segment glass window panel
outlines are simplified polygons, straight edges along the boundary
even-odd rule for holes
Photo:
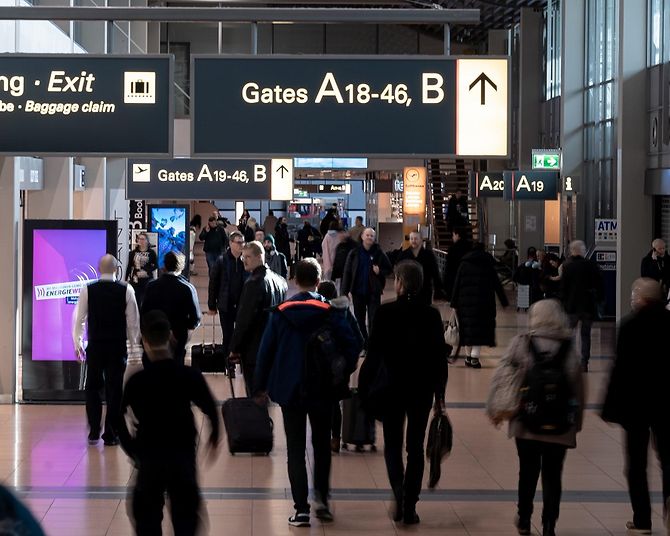
[[[649,52],[649,65],[658,65],[661,61],[661,27],[662,5],[662,0],[650,0],[649,3],[648,36]]]

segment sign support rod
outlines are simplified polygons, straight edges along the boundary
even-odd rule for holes
[[[451,35],[450,26],[448,23],[444,25],[444,35],[443,39],[444,53],[445,56],[449,56],[451,53],[451,45],[450,47]]]

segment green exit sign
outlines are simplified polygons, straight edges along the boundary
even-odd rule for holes
[[[532,152],[532,169],[560,170],[561,158],[561,154],[559,150],[534,150]]]

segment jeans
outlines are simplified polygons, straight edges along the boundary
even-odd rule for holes
[[[117,438],[120,419],[122,388],[127,356],[125,343],[117,346],[98,343],[89,343],[86,353],[87,375],[85,388],[86,410],[91,439],[100,437],[102,414],[102,404],[100,393],[104,386],[105,394],[106,412],[103,439],[112,440]]]
[[[637,528],[646,529],[651,527],[651,507],[647,476],[647,462],[650,434],[653,434],[654,441],[662,472],[662,488],[664,505],[666,505],[670,494],[670,425],[664,423],[650,426],[644,425],[631,426],[626,429],[626,475],[631,503],[634,515],[633,522]]]
[[[578,313],[574,314],[570,314],[569,317],[570,325],[571,329],[575,329],[578,323],[580,323],[581,351],[581,360],[583,364],[588,364],[590,358],[591,348],[591,332],[593,321],[593,315],[589,313]]]
[[[415,403],[408,407],[399,407],[389,408],[383,418],[384,456],[390,483],[397,502],[402,502],[404,510],[408,512],[413,511],[419,499],[424,469],[424,445],[425,433],[431,409],[431,403],[425,404]],[[405,469],[403,462],[403,430],[406,418],[407,422],[405,434],[405,446],[407,454],[407,465]]]
[[[364,295],[352,294],[353,302],[354,315],[357,321],[362,335],[367,345],[368,335],[368,331],[366,325],[366,311],[367,313],[367,325],[372,326],[374,317],[378,308],[381,303],[381,296],[376,294]]]
[[[295,510],[300,513],[309,513],[310,509],[308,498],[308,482],[306,464],[306,422],[309,417],[312,434],[312,443],[314,454],[314,481],[315,499],[327,505],[329,492],[329,482],[331,463],[330,438],[332,405],[330,401],[323,401],[308,408],[283,406],[282,411],[285,431],[287,440],[288,472]]]
[[[559,516],[562,487],[562,473],[567,447],[562,445],[540,441],[521,439],[517,438],[516,442],[520,466],[519,473],[518,496],[518,515],[521,520],[530,520],[533,510],[533,505],[538,479],[541,472],[543,493],[543,506],[542,519],[543,525],[554,525]]]
[[[196,534],[200,523],[199,511],[201,500],[196,474],[195,452],[184,455],[184,459],[160,460],[140,460],[135,487],[132,494],[132,508],[136,533],[143,536],[160,536],[162,532],[161,525],[163,516],[164,496],[166,491],[170,501],[170,511],[175,536],[192,536]]]
[[[211,271],[212,268],[221,254],[220,252],[206,252],[205,255],[208,268],[208,271]]]

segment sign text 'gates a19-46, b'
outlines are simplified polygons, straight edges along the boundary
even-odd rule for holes
[[[172,154],[173,110],[172,97],[172,56],[107,56],[56,54],[50,55],[0,54],[0,154],[21,155],[143,155],[168,156]]]
[[[349,156],[394,156],[413,155],[423,157],[457,156],[509,157],[509,60],[503,57],[456,58],[446,57],[313,56],[299,57],[273,56],[194,56],[192,60],[192,154],[198,156],[322,155]]]

